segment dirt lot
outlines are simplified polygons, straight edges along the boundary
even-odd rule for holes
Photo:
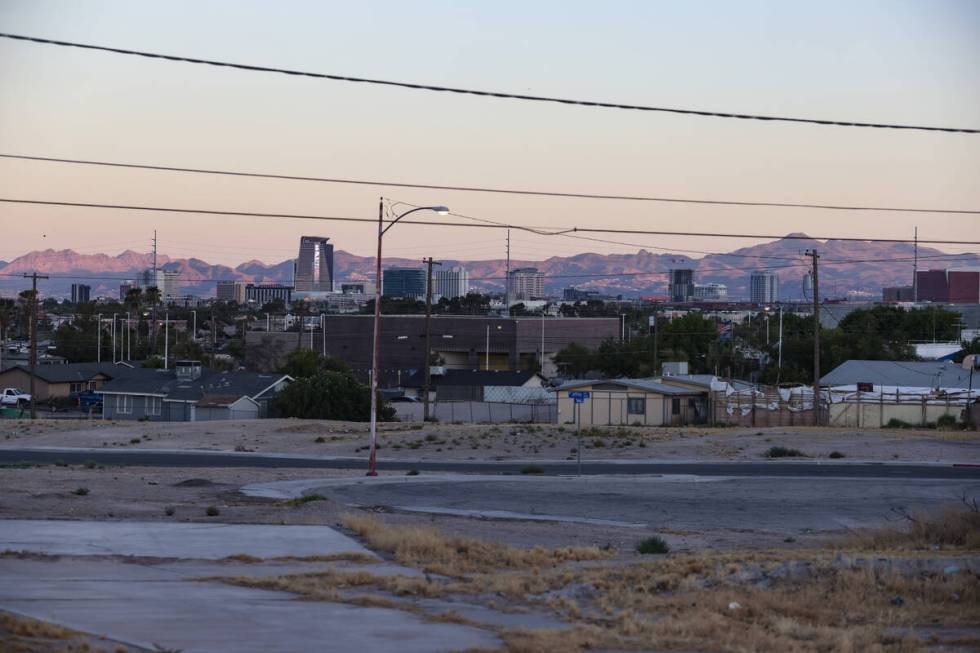
[[[740,428],[698,428],[613,427],[583,430],[583,458],[587,460],[613,459],[710,460],[759,460],[773,445],[796,449],[813,458],[828,458],[833,451],[849,460],[980,463],[980,435],[976,432],[923,430],[853,430],[806,427]],[[111,422],[76,420],[0,421],[0,446],[79,447],[275,452],[333,456],[363,456],[367,446],[367,424],[361,423],[284,419],[267,420],[183,423]],[[382,423],[379,440],[383,457],[414,460],[564,460],[574,455],[577,434],[569,427],[540,425],[475,425]]]

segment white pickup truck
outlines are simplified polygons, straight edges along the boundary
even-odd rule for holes
[[[30,403],[31,399],[31,395],[23,392],[17,388],[5,388],[0,395],[0,405],[5,406],[18,406]]]

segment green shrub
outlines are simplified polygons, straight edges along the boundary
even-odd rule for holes
[[[284,502],[289,506],[298,507],[311,502],[328,500],[325,496],[318,494],[312,494],[308,495],[303,495]]]
[[[206,509],[206,515],[211,517],[220,515],[220,511],[217,507],[212,505]]]
[[[405,474],[408,476],[416,476],[420,474],[419,470],[415,469],[411,469]]]
[[[544,469],[539,466],[535,465],[529,465],[522,468],[521,471],[522,474],[544,474]]]
[[[764,453],[767,458],[797,457],[805,457],[804,453],[797,449],[778,446],[773,446]]]
[[[885,428],[899,429],[904,428],[912,428],[912,425],[902,420],[896,418],[892,418],[885,424]]]
[[[834,459],[841,459],[845,457],[845,454],[836,450],[831,452],[830,451],[829,458]]]
[[[277,395],[273,401],[273,413],[280,417],[293,417],[309,419],[327,419],[353,421],[368,421],[370,417],[371,396],[369,387],[359,382],[349,372],[322,371],[306,378],[301,378],[291,383]],[[394,409],[384,400],[378,402],[378,418],[383,421],[392,421],[395,415]]]
[[[665,554],[669,552],[669,545],[661,538],[657,536],[653,536],[643,540],[638,543],[636,548],[637,552],[644,555],[659,554]]]
[[[81,496],[85,496],[89,494],[89,489],[85,487],[78,487],[73,493],[76,495]]]
[[[955,416],[946,414],[939,417],[936,423],[937,428],[944,429],[955,427],[957,424],[957,420]]]

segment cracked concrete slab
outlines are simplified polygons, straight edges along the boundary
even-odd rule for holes
[[[258,525],[211,523],[123,522],[16,520],[2,520],[0,530],[0,550],[28,551],[53,555],[108,555],[208,559],[218,559],[237,554],[245,554],[262,558],[289,556],[309,556],[346,553],[374,554],[354,540],[327,526],[284,525]]]
[[[105,560],[38,561],[7,558],[0,560],[0,608],[27,616],[57,623],[76,630],[107,635],[130,646],[153,649],[157,646],[192,653],[265,653],[269,651],[303,653],[316,650],[390,653],[419,653],[497,647],[500,641],[488,631],[455,624],[426,622],[415,615],[394,609],[357,607],[338,603],[303,601],[288,593],[254,589],[193,580],[150,565],[137,565]]]

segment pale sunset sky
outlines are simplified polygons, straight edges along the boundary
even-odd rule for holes
[[[0,152],[19,154],[344,178],[716,199],[980,209],[980,135],[826,127],[609,110],[461,96],[198,66],[0,39]],[[722,111],[973,128],[980,128],[980,2],[973,0],[687,1],[302,2],[74,0],[0,0],[0,32],[327,73],[543,95]],[[375,218],[379,194],[416,204],[445,204],[460,213],[520,224],[847,236],[912,237],[980,240],[978,216],[854,213],[554,199],[232,178],[0,160],[0,197],[362,217]],[[147,251],[155,227],[163,253],[233,265],[254,258],[273,263],[295,255],[300,234],[329,236],[336,247],[366,256],[374,252],[372,225],[123,212],[0,204],[0,260],[45,247],[91,252]],[[503,232],[405,226],[390,231],[385,250],[390,256],[486,259],[504,256]],[[685,237],[609,237],[631,245],[611,245],[514,233],[513,258],[531,260],[586,251],[627,252],[646,247],[726,251],[758,241]],[[945,251],[974,251],[974,246],[942,246]]]

